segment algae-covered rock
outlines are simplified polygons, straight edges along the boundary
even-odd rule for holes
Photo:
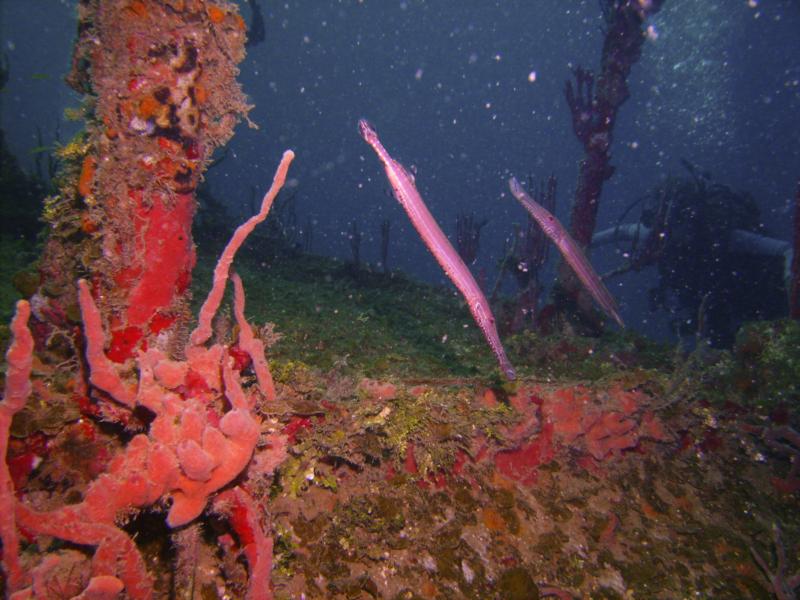
[[[748,398],[775,403],[779,402],[790,403],[800,399],[800,322],[793,320],[750,323],[746,325],[739,331],[733,351],[733,364],[730,373],[734,387]]]
[[[538,589],[531,576],[525,568],[521,567],[515,567],[503,572],[498,582],[498,597],[508,600],[538,600],[540,596]]]

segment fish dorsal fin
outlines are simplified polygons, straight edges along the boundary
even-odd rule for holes
[[[415,185],[415,176],[412,172],[397,161],[394,161],[394,164],[398,171],[399,171]]]

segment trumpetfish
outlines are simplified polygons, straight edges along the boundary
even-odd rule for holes
[[[424,202],[416,187],[414,177],[398,162],[392,158],[379,139],[375,129],[364,119],[360,119],[358,125],[361,136],[373,149],[382,163],[395,197],[407,213],[412,223],[426,245],[446,274],[454,283],[465,299],[471,313],[495,355],[502,371],[509,380],[514,380],[516,376],[515,371],[505,352],[497,331],[496,324],[487,299],[468,268],[440,228]]]
[[[512,177],[509,181],[509,186],[512,194],[523,206],[540,226],[544,232],[557,247],[564,258],[600,307],[623,328],[624,324],[620,316],[617,303],[591,265],[581,248],[555,216],[528,195],[516,178]]]

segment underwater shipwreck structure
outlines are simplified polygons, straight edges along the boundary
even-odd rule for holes
[[[800,537],[800,436],[789,403],[798,399],[796,390],[766,413],[734,402],[735,389],[720,372],[693,371],[693,363],[665,373],[645,342],[627,339],[607,348],[596,339],[560,338],[542,348],[549,361],[545,368],[529,359],[530,336],[509,342],[509,355],[520,369],[515,383],[494,374],[475,377],[379,377],[313,369],[297,360],[268,361],[268,337],[245,317],[244,285],[231,264],[248,235],[267,217],[295,155],[286,151],[256,214],[234,231],[214,266],[213,281],[196,318],[190,316],[188,290],[196,257],[191,231],[198,182],[213,149],[225,143],[249,108],[235,78],[247,35],[234,4],[199,0],[81,0],[79,31],[70,83],[85,95],[86,130],[63,149],[58,193],[45,203],[49,235],[30,295],[19,302],[12,322],[0,415],[0,535],[2,542],[2,594],[11,599],[275,598],[494,598],[498,599],[672,597],[703,592],[722,597],[790,597],[800,585],[793,545]],[[794,333],[789,326],[760,345],[762,355],[789,354]],[[214,324],[230,280],[234,326],[222,332]],[[394,185],[412,185],[385,151],[380,157]],[[497,335],[480,297],[469,306],[485,320],[490,343]],[[514,375],[502,346],[493,349],[509,375]]]
[[[718,347],[732,347],[737,332],[745,322],[776,319],[787,315],[792,298],[791,290],[798,275],[793,262],[794,249],[791,243],[769,237],[762,229],[758,205],[751,196],[710,180],[687,162],[690,178],[671,177],[662,182],[645,199],[641,217],[637,223],[625,222],[594,234],[592,246],[614,243],[628,243],[630,259],[613,272],[609,277],[655,265],[659,278],[658,285],[650,291],[651,309],[664,308],[674,314],[673,327],[679,335],[699,335]],[[759,294],[748,293],[754,288],[761,290]]]

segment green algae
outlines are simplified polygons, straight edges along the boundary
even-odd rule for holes
[[[627,585],[634,589],[641,590],[643,594],[652,593],[669,588],[671,573],[664,561],[648,547],[642,547],[638,553],[636,562],[625,563],[616,565],[622,574]]]
[[[598,589],[593,591],[592,596],[591,595],[592,600],[624,600],[623,596],[618,592],[608,587],[601,587]]]
[[[406,523],[404,512],[401,503],[396,499],[383,495],[371,496],[358,497],[350,502],[346,510],[349,522],[366,530],[371,533],[396,533],[403,529]]]
[[[788,403],[795,402],[800,399],[800,320],[782,320],[775,322],[746,323],[738,332],[732,354],[729,377],[744,395],[751,400],[773,405],[779,402]]]
[[[291,370],[283,371],[279,365],[290,362],[324,370],[340,365],[346,373],[363,373],[372,377],[431,378],[478,378],[506,394],[513,394],[519,384],[507,381],[500,375],[495,359],[462,300],[445,287],[430,286],[413,280],[399,272],[384,274],[363,269],[355,273],[334,259],[291,252],[264,260],[262,251],[250,256],[245,248],[237,268],[244,281],[248,296],[248,317],[258,323],[273,322],[282,338],[270,349],[271,363],[278,365],[278,380],[288,381]],[[521,378],[530,372],[549,377],[569,376],[594,380],[618,374],[620,360],[629,361],[632,367],[647,369],[668,365],[669,355],[664,348],[628,332],[604,335],[600,338],[582,338],[574,336],[544,336],[528,331],[512,336],[502,337]],[[199,301],[207,294],[216,255],[201,254],[193,278],[193,297]]]
[[[498,514],[502,517],[510,534],[515,535],[519,533],[521,526],[520,519],[515,509],[516,503],[513,492],[507,489],[491,489],[487,491],[497,509]]]
[[[31,265],[35,263],[37,248],[35,243],[3,234],[0,238],[0,322],[5,330],[13,315],[15,302],[22,298],[30,297],[35,290],[34,284],[38,284],[38,276],[33,273]],[[5,349],[6,344],[2,343],[2,348]]]
[[[329,525],[331,521],[330,515],[321,515],[309,521],[303,518],[298,519],[292,522],[292,528],[303,543],[311,543],[317,541],[323,534],[325,530]]]
[[[558,529],[554,529],[553,531],[542,534],[534,545],[534,550],[544,557],[548,557],[560,554],[563,547],[569,540],[568,536]]]
[[[537,493],[537,498],[543,505],[547,513],[554,521],[563,523],[569,520],[572,516],[572,512],[567,504],[564,503],[562,498],[558,497],[558,495],[545,492]]]
[[[497,584],[498,597],[510,600],[538,600],[540,596],[538,588],[527,570],[523,567],[514,567],[503,572],[500,577]]]
[[[443,578],[454,580],[458,580],[461,576],[461,552],[463,545],[461,538],[463,526],[457,516],[456,519],[440,528],[436,537],[429,546],[429,551],[436,561],[437,571]]]
[[[476,359],[487,374],[496,368],[490,350],[484,347],[478,327],[462,327],[472,322],[466,307],[445,290],[413,282],[400,273],[384,274],[370,273],[366,276],[353,277],[338,261],[316,256],[285,256],[264,266],[245,263],[240,268],[248,294],[248,310],[256,320],[275,322],[283,337],[273,350],[278,358],[288,357],[324,369],[330,369],[341,357],[348,356],[348,367],[362,368],[374,374],[391,372],[419,376],[445,373],[466,376],[478,374]],[[213,257],[207,256],[198,266],[195,276],[195,299],[204,297],[210,276]]]
[[[453,505],[458,508],[460,513],[465,514],[472,514],[480,505],[473,495],[466,482],[458,481],[454,484],[451,499]]]

